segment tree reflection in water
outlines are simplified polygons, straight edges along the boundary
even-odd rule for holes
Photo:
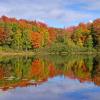
[[[36,57],[0,57],[0,88],[5,91],[9,89],[12,89],[18,87],[26,87],[32,85],[37,86],[48,81],[48,79],[53,78],[57,76],[64,76],[65,78],[68,77],[72,79],[77,79],[81,82],[93,82],[95,85],[100,86],[100,56],[91,56],[73,55],[72,56],[70,55],[65,56],[53,55],[54,56]]]

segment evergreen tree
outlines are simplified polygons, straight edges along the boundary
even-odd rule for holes
[[[85,44],[85,48],[86,47],[90,49],[93,48],[93,39],[91,35],[90,34],[86,40]]]

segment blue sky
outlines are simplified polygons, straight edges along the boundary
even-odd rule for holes
[[[76,25],[81,22],[86,22],[91,21],[97,18],[100,18],[100,0],[0,0],[0,16],[5,15],[11,17],[15,17],[19,19],[21,18],[31,20],[38,20],[46,23],[50,26],[59,27],[65,27],[73,25]]]

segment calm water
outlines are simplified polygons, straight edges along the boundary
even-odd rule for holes
[[[100,56],[87,56],[89,55],[83,56],[69,56],[71,55],[65,56],[54,56],[56,55],[52,56],[34,57],[0,57],[0,100],[100,100]]]

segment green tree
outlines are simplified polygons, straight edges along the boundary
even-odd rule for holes
[[[93,39],[91,35],[90,34],[86,40],[85,45],[84,43],[85,47],[86,47],[90,49],[93,48]]]
[[[27,50],[25,51],[32,49],[32,45],[31,40],[29,34],[30,36],[30,31],[28,29],[24,29],[24,28],[20,31],[22,31],[22,38],[23,46],[23,50]]]

